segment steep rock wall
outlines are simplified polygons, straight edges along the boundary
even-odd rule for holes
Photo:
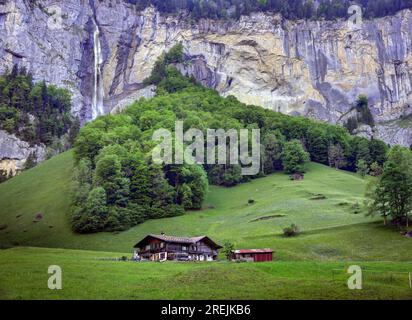
[[[237,22],[202,20],[192,24],[184,17],[164,17],[151,8],[138,13],[133,6],[120,1],[108,1],[80,0],[58,1],[61,28],[55,28],[54,15],[46,9],[57,1],[39,1],[42,5],[29,5],[29,1],[14,0],[0,6],[0,72],[16,62],[27,66],[38,80],[45,80],[69,88],[73,94],[74,110],[85,122],[92,118],[93,93],[95,89],[95,69],[96,24],[100,30],[98,38],[103,62],[101,66],[105,113],[121,109],[135,97],[152,97],[153,90],[143,88],[142,82],[149,75],[157,57],[178,42],[183,42],[187,62],[179,67],[185,73],[193,75],[204,84],[219,91],[223,95],[234,95],[241,101],[293,115],[301,115],[334,123],[343,123],[358,95],[365,94],[369,97],[373,114],[378,125],[369,133],[390,143],[410,145],[412,141],[412,126],[409,122],[412,88],[412,11],[406,10],[394,16],[364,22],[360,30],[350,30],[346,22],[286,21],[277,15],[258,13],[242,18]]]

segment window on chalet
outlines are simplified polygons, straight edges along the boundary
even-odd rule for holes
[[[163,243],[154,243],[151,245],[151,249],[154,250],[156,250],[161,248],[163,247]]]

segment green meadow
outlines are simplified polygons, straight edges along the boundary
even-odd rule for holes
[[[59,249],[27,248],[15,248],[0,251],[0,298],[5,299],[190,299],[374,299],[412,299],[412,291],[409,287],[407,271],[411,270],[412,264],[403,262],[392,263],[370,262],[359,263],[363,270],[363,290],[348,290],[347,283],[349,276],[346,272],[349,264],[342,262],[294,262],[280,261],[269,263],[234,263],[224,262],[202,263],[144,263],[113,261],[109,260],[117,255],[113,253]],[[59,265],[62,270],[62,290],[49,290],[47,286],[48,276],[47,271],[49,265]]]
[[[0,250],[0,298],[9,299],[247,299],[411,299],[412,295],[408,280],[408,272],[412,272],[412,240],[402,237],[395,229],[384,227],[380,217],[366,217],[362,206],[364,190],[367,182],[355,174],[336,170],[317,164],[311,164],[303,182],[291,181],[287,175],[279,173],[232,188],[212,187],[202,210],[187,213],[179,217],[148,221],[125,232],[79,235],[72,232],[69,224],[71,174],[73,165],[72,154],[68,151],[0,185],[0,246],[5,250]],[[133,245],[145,235],[162,232],[172,235],[190,236],[207,235],[220,244],[229,240],[239,248],[271,248],[276,252],[273,263],[250,264],[221,261],[214,263],[140,263],[113,261],[113,259],[131,255]],[[361,265],[364,271],[364,289],[354,291],[347,288],[347,267],[353,264]],[[50,291],[47,287],[47,267],[53,263],[63,268],[63,291]],[[285,238],[281,230],[293,223],[299,226],[301,234],[294,238]],[[249,199],[256,201],[252,206],[247,203]],[[43,219],[35,220],[38,214],[42,214]]]

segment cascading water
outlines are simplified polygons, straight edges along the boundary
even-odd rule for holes
[[[101,47],[100,36],[100,30],[95,20],[94,22],[95,29],[94,34],[94,87],[92,107],[92,118],[95,119],[99,116],[104,114],[104,104],[103,106],[104,92],[102,72],[103,58]]]

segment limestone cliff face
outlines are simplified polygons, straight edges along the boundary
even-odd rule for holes
[[[30,146],[28,143],[21,140],[15,136],[11,135],[4,131],[0,130],[0,175],[4,178],[9,178],[17,174],[24,169],[27,159],[31,156],[33,157],[33,161],[38,162],[42,162],[46,157],[46,149],[44,145],[38,146]]]
[[[367,94],[371,103],[371,110],[378,124],[375,130],[366,130],[368,135],[373,135],[391,143],[412,144],[411,104],[412,92],[412,12],[407,10],[390,17],[364,22],[360,30],[351,30],[345,21],[336,22],[286,21],[277,15],[259,13],[244,17],[235,22],[203,20],[190,24],[183,14],[179,17],[164,17],[151,8],[138,13],[133,6],[119,1],[70,0],[57,2],[60,15],[47,11],[57,1],[39,1],[42,5],[31,5],[25,0],[14,0],[0,6],[0,72],[17,62],[28,67],[34,74],[36,80],[43,79],[68,88],[73,93],[74,111],[86,121],[92,119],[96,99],[101,89],[104,113],[119,110],[136,98],[153,96],[153,88],[143,88],[142,82],[149,75],[157,57],[178,42],[183,42],[187,62],[178,67],[185,73],[193,75],[204,84],[219,91],[223,95],[234,95],[241,101],[293,115],[302,115],[334,123],[341,123],[347,118],[353,104],[359,94]],[[57,28],[53,20],[56,16],[61,28]]]

